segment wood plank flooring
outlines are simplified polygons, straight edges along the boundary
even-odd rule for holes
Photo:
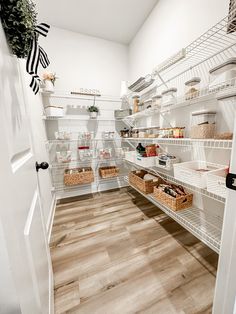
[[[93,195],[83,196],[66,203],[62,202],[57,206],[50,245],[54,272],[55,296],[55,313],[108,314],[143,313],[163,314],[186,313],[190,314],[211,313],[218,256],[142,196],[131,188],[124,188],[119,190],[108,191]]]

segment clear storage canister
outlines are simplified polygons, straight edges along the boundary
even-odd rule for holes
[[[148,109],[151,108],[152,103],[152,99],[148,99],[144,101],[144,109]]]
[[[221,64],[220,64],[213,68],[209,71],[210,76],[209,89],[211,91],[216,91],[222,88],[229,86],[234,86],[235,82],[236,74],[236,59],[235,57],[229,59]]]
[[[162,92],[162,106],[168,106],[176,104],[177,100],[176,102],[177,92],[177,88],[173,88],[175,87],[171,88],[170,88]]]
[[[100,149],[99,151],[99,155],[100,159],[110,159],[112,156],[112,149],[110,148],[106,148],[104,149]]]
[[[152,97],[152,107],[153,109],[157,109],[161,107],[162,103],[162,96],[160,95],[156,95]]]
[[[140,97],[139,95],[135,95],[131,98],[133,98],[133,113],[137,113],[139,111],[139,107]]]
[[[203,110],[204,111],[194,112],[191,115],[191,127],[190,136],[191,138],[202,139],[207,139],[214,138],[216,131],[216,113],[215,111],[211,111]]]
[[[185,99],[188,100],[198,97],[200,94],[200,84],[201,80],[200,77],[193,77],[193,78],[185,82]]]

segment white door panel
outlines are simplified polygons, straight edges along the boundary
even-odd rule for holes
[[[236,224],[236,191],[229,189],[228,188],[228,192],[225,207],[224,220],[222,234],[220,255],[219,259],[215,295],[213,309],[213,314],[232,314],[234,311],[234,307],[236,292]],[[235,120],[234,125],[234,135],[230,167],[230,172],[236,174],[236,118],[234,113]],[[232,103],[234,104],[236,113],[236,96],[232,98]]]
[[[16,58],[10,55],[1,25],[0,26],[0,93],[1,97],[0,106],[0,198],[0,218],[3,230],[8,258],[20,309],[23,314],[46,314],[50,312],[49,301],[50,292],[49,287],[51,280],[51,264],[48,245],[46,240],[45,229],[42,213],[40,196],[38,191],[34,152],[31,141],[31,130],[27,115],[25,95],[20,71],[19,62]],[[0,281],[0,289],[5,289],[1,285]]]
[[[48,297],[50,272],[49,273],[50,266],[47,259],[43,257],[47,256],[46,243],[42,243],[41,239],[45,237],[45,231],[43,227],[43,216],[41,210],[39,197],[37,189],[34,195],[28,215],[24,231],[27,253],[30,263],[32,280],[34,285],[35,294],[37,299],[37,302],[43,313],[47,313],[49,306],[49,295]]]

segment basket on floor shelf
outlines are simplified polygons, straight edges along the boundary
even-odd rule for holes
[[[193,194],[188,193],[185,195],[176,197],[176,198],[166,193],[159,188],[155,187],[154,190],[154,196],[158,201],[164,205],[165,205],[174,211],[177,211],[189,208],[192,206],[193,198]]]
[[[64,176],[64,182],[65,186],[72,186],[77,185],[88,184],[94,182],[94,175],[93,171],[91,167],[86,167],[82,168],[77,168],[69,169],[65,169]]]
[[[154,176],[144,170],[137,170],[129,173],[129,183],[138,189],[142,192],[146,194],[148,194],[153,193],[153,189],[154,187],[159,185],[159,184],[163,183],[163,180],[159,177]],[[153,179],[145,180],[144,177],[146,175],[150,175],[154,178]]]
[[[104,178],[108,178],[117,177],[119,174],[119,168],[115,166],[109,166],[105,167],[100,167],[99,169],[99,173],[100,177],[106,179]]]

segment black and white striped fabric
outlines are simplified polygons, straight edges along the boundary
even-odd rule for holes
[[[50,28],[49,24],[41,23],[36,27],[34,37],[32,40],[29,54],[27,60],[26,64],[26,68],[27,72],[31,75],[32,79],[31,80],[30,86],[33,90],[35,94],[37,94],[39,90],[41,80],[37,73],[38,73],[38,67],[40,63],[44,69],[45,68],[50,64],[50,62],[46,53],[42,47],[38,44],[38,36],[41,35],[45,37],[46,37]]]

